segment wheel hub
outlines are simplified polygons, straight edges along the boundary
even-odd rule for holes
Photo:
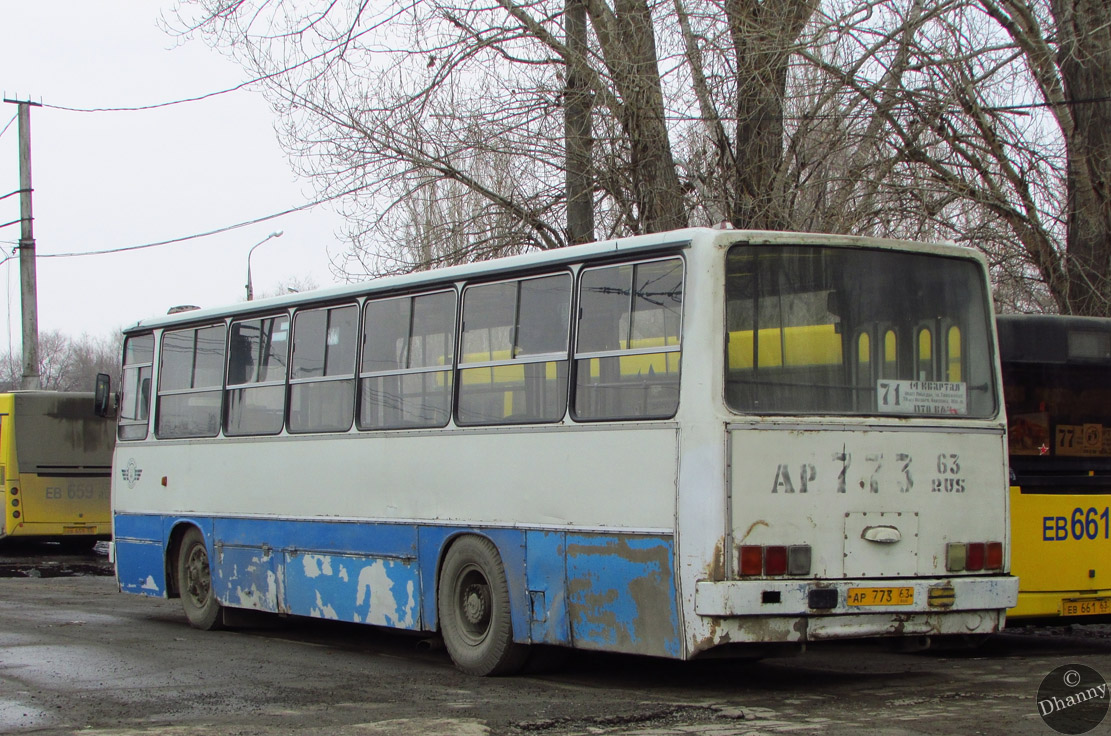
[[[481,624],[486,619],[488,611],[488,595],[484,586],[476,585],[469,585],[464,592],[462,604],[462,611],[467,623],[473,626]]]

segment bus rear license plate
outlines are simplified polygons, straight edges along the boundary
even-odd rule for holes
[[[63,526],[63,535],[92,534],[97,534],[97,527],[93,526]]]
[[[1062,615],[1068,616],[1087,615],[1111,615],[1111,598],[1095,598],[1091,599],[1064,599],[1062,602]]]
[[[914,587],[877,587],[875,588],[852,588],[848,590],[847,602],[849,606],[899,606],[912,605],[914,601]]]

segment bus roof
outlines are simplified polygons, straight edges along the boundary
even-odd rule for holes
[[[1047,315],[1012,314],[997,316],[997,327],[1002,362],[1057,363],[1111,361],[1111,318],[1087,317],[1064,315]]]
[[[931,243],[859,236],[781,231],[734,230],[702,227],[633,236],[399,275],[212,308],[190,309],[144,319],[125,329],[124,334],[181,324],[205,322],[230,316],[260,313],[308,304],[336,302],[372,293],[402,293],[417,287],[426,288],[449,284],[475,276],[494,277],[504,273],[537,270],[566,263],[600,259],[630,253],[670,250],[689,246],[693,243],[722,247],[741,243],[764,244],[824,245],[897,249],[912,249],[944,255],[969,257],[985,262],[979,251],[949,243]]]

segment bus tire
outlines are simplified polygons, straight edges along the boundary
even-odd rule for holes
[[[185,614],[191,626],[203,630],[215,630],[223,628],[222,606],[218,602],[213,590],[209,558],[204,538],[199,529],[193,527],[186,531],[181,541],[177,562],[178,586]]]
[[[468,536],[458,540],[448,550],[438,584],[438,609],[441,632],[446,648],[457,667],[465,673],[480,676],[509,674],[519,671],[524,665],[528,655],[528,646],[514,643],[508,587],[502,562],[494,544],[485,538]]]

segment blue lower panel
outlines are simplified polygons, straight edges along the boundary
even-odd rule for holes
[[[410,629],[420,629],[420,577],[416,562],[417,530],[413,525],[367,524],[259,520],[255,519],[216,519],[213,524],[213,545],[215,550],[214,583],[219,601],[231,606]]]
[[[155,542],[160,542],[163,537],[163,520],[161,516],[118,514],[114,516],[114,538],[137,539]]]
[[[334,554],[292,553],[285,558],[285,587],[290,613],[413,630],[422,628],[419,605],[420,577],[415,561]]]
[[[221,543],[216,549],[212,562],[213,588],[219,601],[227,605],[249,609],[273,612],[289,612],[285,605],[283,567],[277,563],[278,555],[261,547],[233,546]]]
[[[535,531],[527,533],[527,560],[530,625],[531,642],[537,643],[566,645],[572,643],[567,608],[565,551],[567,534],[563,532],[548,532]]]
[[[216,596],[224,605],[417,630],[434,630],[438,627],[436,591],[438,567],[448,546],[461,535],[474,534],[488,537],[497,547],[507,579],[515,640],[522,642],[570,645],[580,648],[673,657],[681,655],[673,540],[670,536],[579,533],[389,524],[247,519],[116,516],[116,565],[121,591],[163,597],[167,591],[165,551],[181,523],[195,524],[206,535]]]
[[[166,585],[163,547],[159,541],[123,539],[117,537],[114,542],[117,578],[121,592],[160,597],[165,597]]]
[[[674,583],[674,552],[671,537],[568,534],[566,542],[567,604],[573,642],[579,648],[674,657],[681,655],[676,590]]]

